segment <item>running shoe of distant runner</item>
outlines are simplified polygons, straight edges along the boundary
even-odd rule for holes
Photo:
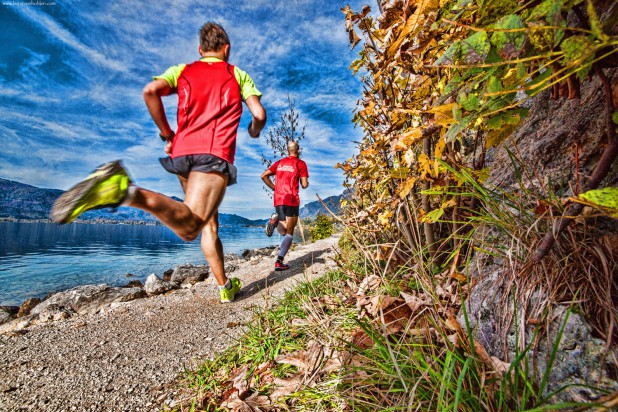
[[[279,222],[278,217],[278,213],[274,212],[271,216],[265,227],[265,232],[268,237],[271,237],[273,233]]]

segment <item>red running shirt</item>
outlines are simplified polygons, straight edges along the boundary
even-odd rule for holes
[[[208,62],[198,61],[186,66],[180,75],[177,88],[178,96],[178,110],[177,115],[178,129],[173,141],[171,158],[194,154],[211,154],[219,157],[230,163],[234,162],[237,130],[242,112],[242,98],[239,84],[234,75],[234,67],[225,62]]]
[[[300,206],[299,191],[299,181],[301,177],[309,177],[307,166],[305,162],[296,157],[289,156],[274,163],[269,169],[275,176],[274,206]]]

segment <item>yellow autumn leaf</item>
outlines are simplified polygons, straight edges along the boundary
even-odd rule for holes
[[[377,154],[377,151],[373,148],[367,148],[369,149],[362,150],[360,153],[361,156],[369,156]]]
[[[441,208],[444,209],[445,209],[456,206],[457,203],[455,199],[452,198],[448,200],[443,203],[442,202]]]
[[[366,117],[374,114],[375,103],[372,101],[370,101],[368,105],[362,110],[361,109],[360,114]]]
[[[422,129],[417,127],[409,129],[398,137],[395,146],[395,150],[405,150],[409,148],[415,141],[419,140],[422,136]]]
[[[479,170],[475,173],[477,177],[477,179],[479,183],[483,183],[489,178],[490,172],[489,168],[484,168],[480,170]]]
[[[517,124],[507,124],[506,126],[501,128],[497,130],[493,130],[488,133],[485,142],[485,147],[487,148],[496,147],[510,136],[517,128]]]
[[[416,177],[408,177],[401,185],[400,183],[398,194],[400,198],[405,198],[410,192],[413,189],[417,179]]]
[[[451,103],[435,107],[428,110],[429,113],[433,113],[435,116],[435,123],[442,126],[447,127],[455,122],[453,115],[453,109],[457,103]]]
[[[418,156],[417,164],[418,162],[418,172],[422,179],[426,177],[426,175],[431,173],[432,165],[433,162],[423,153]]]
[[[389,210],[385,210],[385,211],[380,214],[379,213],[378,219],[380,223],[384,226],[389,226],[390,224],[390,220],[392,217],[392,212]]]
[[[436,159],[440,159],[442,158],[442,154],[445,148],[445,141],[442,135],[436,144],[434,152],[434,155]]]

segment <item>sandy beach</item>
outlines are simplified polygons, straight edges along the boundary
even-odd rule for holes
[[[21,333],[0,334],[0,411],[159,411],[165,404],[174,405],[181,397],[175,384],[186,368],[192,368],[201,359],[208,358],[228,347],[243,332],[243,325],[250,321],[254,308],[269,305],[273,298],[298,282],[313,279],[336,267],[333,259],[338,238],[334,236],[308,245],[298,245],[288,253],[286,261],[291,267],[286,271],[274,272],[274,256],[258,257],[242,262],[232,274],[244,281],[242,292],[232,304],[220,304],[215,280],[211,277],[188,288],[178,289],[166,294],[114,304],[96,314],[74,316],[68,319],[34,326]]]

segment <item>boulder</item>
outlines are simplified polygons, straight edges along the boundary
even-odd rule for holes
[[[202,281],[206,279],[208,275],[209,267],[205,265],[199,265],[183,264],[185,265],[180,265],[175,268],[171,276],[170,281],[179,284],[187,284],[187,283],[192,285],[198,282]]]
[[[23,332],[27,331],[27,328],[37,316],[35,315],[27,315],[21,318],[13,319],[7,322],[0,325],[0,334],[10,333],[15,332]]]
[[[165,271],[163,275],[163,280],[166,281],[171,281],[171,278],[174,271],[174,269],[169,269]]]
[[[132,280],[126,285],[122,287],[128,288],[135,287],[143,288],[143,285],[141,281],[136,279],[134,280]]]
[[[61,292],[55,293],[34,308],[30,313],[35,315],[44,314],[47,318],[52,318],[58,313],[64,311],[69,313],[86,314],[93,314],[98,312],[103,308],[108,306],[114,302],[122,302],[144,297],[147,295],[142,288],[128,288],[114,287],[104,284],[92,285],[81,286]]]
[[[39,304],[41,303],[41,299],[37,298],[31,298],[22,303],[16,316],[17,318],[25,316],[29,314],[30,314],[31,310]]]
[[[64,307],[57,304],[49,304],[44,307],[38,314],[38,322],[46,322],[68,318],[76,314],[74,310],[68,307]]]
[[[179,283],[169,281],[165,281],[156,276],[156,274],[152,274],[147,277],[144,287],[144,292],[150,296],[157,295],[164,293],[171,290],[179,288]]]

